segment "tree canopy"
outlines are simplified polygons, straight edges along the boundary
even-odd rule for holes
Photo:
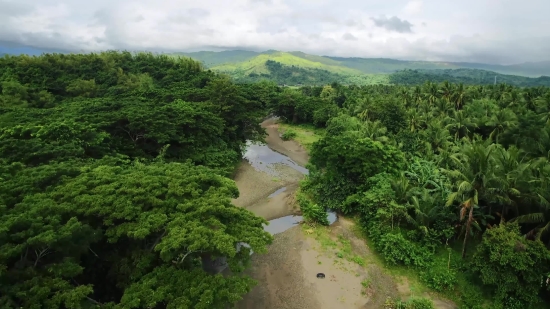
[[[141,54],[107,52],[82,55],[4,56],[0,61],[0,307],[8,308],[222,308],[239,300],[254,284],[253,280],[239,274],[249,262],[249,249],[237,250],[237,243],[248,243],[253,251],[262,253],[273,238],[262,229],[265,220],[242,208],[235,207],[231,202],[239,193],[233,180],[226,178],[240,159],[246,139],[259,139],[263,133],[259,125],[265,106],[250,97],[245,89],[237,86],[225,77],[203,70],[200,64],[191,60]],[[203,265],[204,261],[225,256],[234,275],[211,274]]]

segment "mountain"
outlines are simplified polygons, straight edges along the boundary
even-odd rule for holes
[[[68,53],[69,51],[61,49],[47,48],[36,47],[29,45],[27,45],[10,41],[6,41],[0,40],[0,56],[7,54],[11,54],[16,55],[21,54],[25,54],[33,56],[37,56],[46,53]]]
[[[518,86],[550,86],[550,77],[530,78],[530,76],[550,75],[550,66],[545,63],[518,64],[509,66],[471,63],[438,62],[422,61],[410,61],[381,58],[352,58],[321,56],[307,54],[302,52],[284,52],[271,50],[264,52],[257,52],[238,50],[232,51],[182,53],[170,54],[177,57],[181,56],[190,57],[203,62],[208,69],[229,75],[239,82],[252,82],[266,79],[274,81],[279,84],[296,85],[318,85],[336,82],[344,84],[416,84],[428,81],[441,81],[445,80],[467,84],[492,84],[496,75],[498,83],[506,83]],[[509,74],[524,75],[517,76]]]
[[[507,74],[531,77],[550,76],[550,61],[518,64],[512,65],[497,65],[478,63],[456,62],[442,62],[397,60],[386,58],[378,58],[338,57],[312,55],[301,52],[285,52],[275,51],[257,52],[238,50],[233,51],[211,52],[179,53],[173,54],[190,57],[203,62],[207,67],[228,73],[238,71],[242,73],[265,72],[265,61],[272,60],[279,62],[284,65],[293,65],[308,68],[324,69],[330,72],[349,74],[388,74],[407,69],[418,70],[447,69],[477,69],[496,72],[502,74]]]
[[[404,70],[393,73],[389,75],[389,80],[391,84],[413,85],[422,84],[428,81],[438,83],[446,81],[453,83],[461,83],[471,85],[487,85],[496,83],[503,83],[516,86],[523,87],[550,86],[550,77],[544,76],[534,78],[523,76],[499,74],[491,71],[477,69],[461,68],[459,69],[448,69]]]

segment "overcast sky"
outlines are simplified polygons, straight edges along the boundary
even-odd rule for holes
[[[300,51],[320,55],[479,62],[504,64],[550,60],[550,0],[193,0],[0,0],[0,40],[19,42],[33,46],[77,50],[95,50],[116,49],[165,51],[233,49]]]

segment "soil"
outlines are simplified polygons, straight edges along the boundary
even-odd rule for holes
[[[301,226],[296,226],[276,235],[266,254],[253,254],[251,267],[245,272],[259,283],[235,305],[238,309],[291,309],[382,308],[387,298],[399,296],[407,287],[397,285],[391,276],[384,273],[383,269],[373,263],[363,267],[343,259],[335,259],[336,252],[324,249],[313,236],[308,236]],[[246,208],[258,215],[270,220],[296,213],[298,210],[294,202],[294,195],[303,174],[287,166],[279,166],[277,180],[272,175],[256,169],[244,160],[234,177],[240,192],[239,198],[234,200],[235,205]],[[294,141],[283,141],[279,136],[278,127],[275,121],[270,119],[261,123],[268,133],[266,142],[271,149],[287,156],[300,165],[305,166],[309,158],[305,149]],[[341,235],[350,241],[353,254],[366,257],[371,254],[365,241],[353,232],[353,222],[345,218],[341,218],[330,227],[330,237],[336,239]],[[438,300],[434,303],[438,309],[453,309],[454,305],[442,300]],[[269,198],[269,195],[284,187],[287,189],[274,196]],[[317,279],[317,273],[325,273],[325,279]],[[367,288],[362,285],[363,280],[370,282]]]

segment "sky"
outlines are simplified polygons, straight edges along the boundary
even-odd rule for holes
[[[352,57],[380,57],[413,60],[477,62],[499,64],[508,64],[550,60],[550,0],[284,0],[86,0],[0,0],[0,40],[45,48],[55,48],[76,51],[121,50],[145,50],[170,52],[196,50],[223,50],[240,49],[260,51],[266,50],[299,51],[317,55]]]

